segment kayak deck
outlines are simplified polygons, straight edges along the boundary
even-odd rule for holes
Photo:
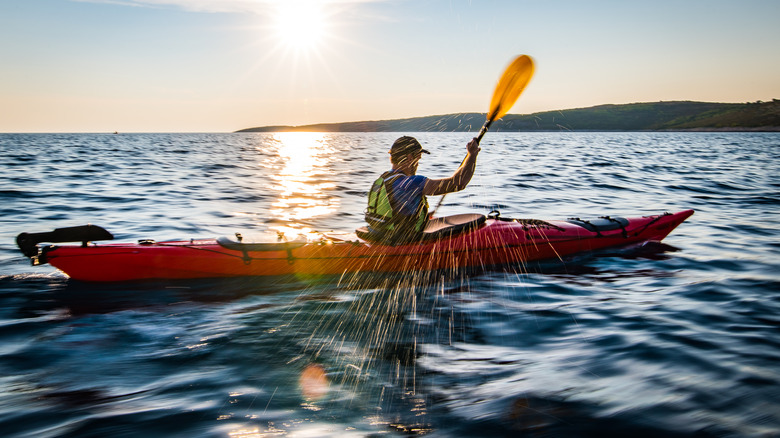
[[[336,275],[359,272],[396,272],[450,270],[464,268],[479,268],[501,265],[518,265],[537,260],[562,258],[574,254],[647,241],[660,241],[692,214],[693,209],[676,213],[630,218],[601,218],[591,221],[578,219],[551,221],[508,219],[492,216],[477,228],[468,232],[422,243],[391,246],[325,235],[316,240],[261,243],[248,243],[224,238],[158,242],[143,240],[138,243],[83,243],[79,245],[44,246],[32,260],[41,263],[49,263],[75,280],[103,282],[151,279],[185,279],[248,276],[311,275]]]

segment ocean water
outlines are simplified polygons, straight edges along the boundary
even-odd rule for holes
[[[279,229],[350,231],[361,225],[366,194],[374,177],[388,168],[387,150],[397,134],[0,134],[0,435],[7,437],[77,437],[464,436],[710,436],[757,437],[780,436],[780,133],[497,133],[484,137],[476,176],[467,190],[446,196],[439,214],[500,210],[503,216],[546,219],[642,215],[693,208],[697,212],[660,244],[613,250],[553,262],[531,273],[518,266],[454,277],[409,275],[380,278],[260,278],[91,285],[72,281],[48,265],[32,267],[15,246],[15,235],[89,223],[105,226],[119,241],[182,239]],[[448,176],[462,160],[469,133],[421,133],[416,135],[433,154],[423,158],[419,172],[430,177]]]

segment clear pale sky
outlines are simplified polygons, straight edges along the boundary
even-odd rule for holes
[[[602,104],[678,100],[741,102],[780,99],[780,0],[531,1],[519,0],[316,0],[0,0],[0,132],[225,132],[253,126],[390,119],[462,112],[485,112],[497,78],[514,55],[529,54],[537,61],[536,75],[511,112],[521,114]]]

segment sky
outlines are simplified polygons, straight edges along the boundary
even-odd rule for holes
[[[780,1],[774,0],[587,0],[531,1],[513,0],[0,0],[0,132],[229,132],[248,127],[392,119],[464,112],[486,112],[497,79],[514,56],[526,53],[535,59],[536,74],[510,113],[519,114],[610,104],[680,100],[716,102],[752,102],[780,97]]]

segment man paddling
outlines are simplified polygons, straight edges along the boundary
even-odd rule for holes
[[[427,196],[444,194],[463,190],[471,180],[475,171],[477,156],[480,150],[478,138],[472,139],[467,145],[467,154],[461,165],[450,177],[441,179],[432,179],[416,174],[419,162],[423,153],[429,154],[414,137],[404,136],[396,139],[389,152],[393,169],[382,174],[374,183],[369,194],[365,217],[372,232],[381,235],[383,242],[395,244],[413,241],[420,237],[429,219]]]

